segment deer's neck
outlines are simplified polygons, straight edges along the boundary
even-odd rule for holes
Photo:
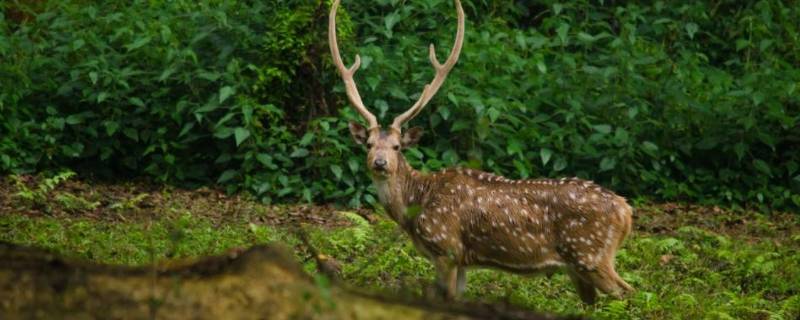
[[[408,210],[419,210],[419,205],[425,200],[430,189],[431,179],[427,176],[415,170],[409,165],[405,161],[401,161],[397,173],[389,177],[373,177],[373,183],[377,190],[380,202],[392,219],[405,229],[409,230],[411,221],[413,214]]]

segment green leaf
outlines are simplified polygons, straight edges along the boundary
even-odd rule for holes
[[[137,130],[132,128],[124,128],[123,131],[122,131],[125,136],[135,141],[137,141],[139,140],[139,136]]]
[[[85,41],[82,39],[76,39],[72,44],[72,48],[74,51],[79,49],[83,47],[85,45]]]
[[[310,132],[307,132],[301,139],[298,144],[298,145],[302,146],[306,146],[310,145],[314,137],[314,134]]]
[[[221,75],[217,72],[207,71],[201,71],[198,75],[199,78],[207,80],[211,82],[213,82],[219,79]]]
[[[457,96],[451,92],[448,92],[447,97],[448,99],[453,105],[458,106],[459,104],[459,100]]]
[[[238,127],[234,129],[234,134],[237,147],[238,146],[247,139],[250,135],[251,134],[249,130],[245,128],[241,127]]]
[[[84,145],[78,142],[74,142],[76,143],[62,145],[61,147],[62,151],[66,156],[71,157],[79,157],[84,149]]]
[[[387,31],[391,31],[396,24],[402,19],[399,13],[397,12],[393,12],[385,16],[384,21],[384,25]]]
[[[610,125],[604,124],[600,124],[602,125],[594,125],[592,126],[594,130],[600,133],[604,134],[608,134],[611,132],[612,128]]]
[[[745,48],[750,46],[750,41],[745,39],[738,39],[735,41],[735,45],[736,51],[739,51]]]
[[[536,66],[539,71],[543,74],[547,73],[547,67],[544,61],[542,60],[540,60],[536,62]]]
[[[107,92],[101,92],[97,97],[97,103],[101,103],[107,99],[109,95]]]
[[[276,167],[274,163],[273,162],[273,158],[271,155],[264,153],[259,153],[256,157],[256,158],[260,163],[266,167],[271,169]]]
[[[442,154],[442,160],[448,165],[454,165],[458,162],[459,158],[457,153],[453,149],[449,149]]]
[[[618,144],[624,145],[628,143],[630,139],[628,131],[622,128],[617,127],[615,131],[615,136],[614,138]]]
[[[185,135],[195,126],[195,122],[189,122],[185,124],[181,130],[178,136],[179,138],[184,136]]]
[[[601,172],[606,171],[613,169],[616,165],[616,159],[612,157],[605,157],[601,160],[600,165],[600,170]]]
[[[351,171],[351,172],[355,173],[357,172],[359,167],[360,167],[359,162],[359,161],[354,158],[350,158],[348,161],[348,166]]]
[[[562,45],[566,45],[567,43],[567,39],[568,33],[570,29],[570,25],[565,23],[562,23],[557,29],[556,31],[559,39],[560,40]]]
[[[642,149],[649,155],[655,157],[657,154],[658,149],[659,149],[657,145],[649,141],[645,141],[642,145]]]
[[[145,107],[145,105],[143,101],[140,98],[134,97],[128,99],[128,102],[135,106],[140,107]]]
[[[297,148],[291,153],[290,157],[294,158],[298,158],[305,157],[309,155],[309,151],[307,149],[303,148]]]
[[[567,167],[567,163],[566,159],[562,157],[558,157],[555,161],[553,166],[553,170],[557,172],[561,171]]]
[[[441,115],[442,119],[446,121],[448,120],[450,116],[450,112],[449,108],[445,107],[442,107],[437,110],[440,115]]]
[[[454,132],[467,130],[471,128],[472,122],[464,119],[457,119],[453,124],[450,129],[451,132]]]
[[[578,40],[579,40],[586,43],[591,43],[595,41],[596,40],[595,37],[587,33],[583,32],[579,32],[577,35]]]
[[[639,111],[639,109],[635,107],[631,107],[630,109],[629,107],[627,114],[628,118],[632,119],[636,117],[638,115]]]
[[[707,137],[703,139],[695,146],[699,149],[702,150],[710,150],[716,147],[719,143],[719,139],[715,137]]]
[[[747,145],[741,142],[739,142],[734,145],[734,152],[736,153],[737,157],[738,160],[742,160],[747,150]]]
[[[215,110],[220,107],[220,106],[215,99],[211,99],[203,106],[195,110],[194,113],[197,114],[207,113]]]
[[[342,177],[343,171],[341,167],[337,165],[332,165],[330,168],[334,175],[337,179],[341,179]]]
[[[559,15],[562,11],[563,9],[563,5],[559,3],[554,3],[553,6],[554,15]]]
[[[493,107],[490,107],[487,111],[488,114],[491,121],[491,122],[495,122],[499,117],[501,113],[500,110],[497,109]]]
[[[175,71],[175,69],[171,67],[170,67],[163,70],[158,79],[158,81],[163,82],[169,78]]]
[[[83,123],[83,119],[80,115],[76,114],[77,115],[72,115],[68,116],[65,120],[66,124],[73,125],[75,125]]]
[[[523,151],[523,145],[521,141],[515,138],[510,138],[507,143],[507,145],[506,152],[510,155],[519,154],[517,155],[522,155]]]
[[[90,72],[89,75],[91,81],[93,85],[97,83],[98,79],[98,73],[96,72]]]
[[[697,24],[693,23],[689,22],[691,23],[687,23],[684,27],[690,39],[694,39],[694,35],[695,35],[699,28]]]
[[[228,86],[223,86],[219,91],[219,103],[222,103],[227,100],[230,96],[234,94],[234,90],[232,87]]]
[[[232,179],[237,175],[237,171],[233,170],[234,169],[230,169],[225,171],[221,174],[217,180],[217,183],[224,183],[231,180]]]
[[[106,121],[105,123],[105,127],[107,135],[112,137],[119,127],[119,125],[117,122],[113,121]]]
[[[218,127],[214,132],[214,137],[218,138],[219,139],[227,139],[236,132],[235,131],[234,129],[229,127]]]
[[[540,151],[540,157],[543,165],[547,165],[552,155],[552,150],[546,148],[542,148]]]
[[[772,177],[772,173],[770,168],[768,164],[764,161],[759,159],[756,159],[752,161],[755,168],[768,176]]]
[[[140,48],[145,45],[149,43],[152,39],[149,37],[144,37],[138,39],[134,42],[125,46],[128,51],[131,51]]]

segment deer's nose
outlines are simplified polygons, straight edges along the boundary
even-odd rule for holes
[[[376,168],[385,168],[386,164],[387,166],[387,161],[384,159],[378,159],[374,160],[374,163],[373,163]]]

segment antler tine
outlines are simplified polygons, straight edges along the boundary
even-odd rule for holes
[[[334,62],[345,84],[346,92],[350,101],[353,106],[368,123],[370,130],[379,127],[376,117],[367,110],[362,101],[355,82],[353,78],[354,73],[359,69],[361,62],[360,56],[356,55],[354,64],[349,69],[345,66],[339,52],[336,30],[336,15],[340,0],[335,0],[331,8],[329,19],[329,44]]]
[[[393,128],[400,131],[403,124],[416,116],[434,96],[442,85],[448,74],[458,60],[463,43],[465,28],[465,21],[464,12],[460,0],[455,0],[458,18],[458,27],[455,42],[449,56],[444,64],[440,64],[436,56],[434,43],[429,46],[429,59],[436,72],[435,76],[431,83],[427,84],[424,88],[417,102],[408,110],[395,118],[391,126]]]

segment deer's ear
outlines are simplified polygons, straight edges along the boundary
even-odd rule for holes
[[[401,141],[403,148],[411,147],[417,144],[421,138],[424,132],[421,127],[413,127],[406,131],[403,135]]]
[[[357,123],[353,122],[349,122],[348,124],[350,132],[352,136],[356,143],[360,145],[366,143],[368,136],[367,129],[363,126]]]

